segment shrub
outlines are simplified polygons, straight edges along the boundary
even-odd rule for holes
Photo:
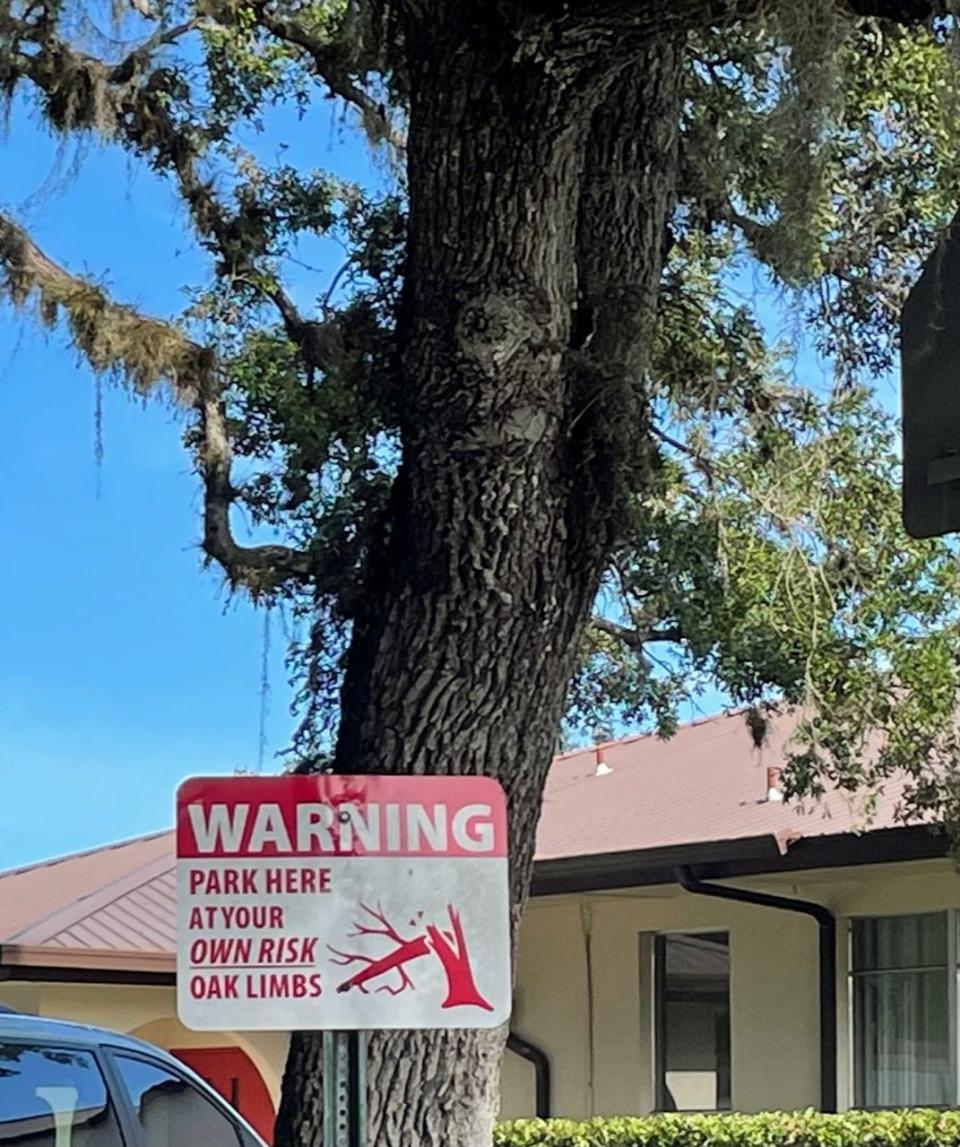
[[[668,1115],[645,1118],[608,1118],[580,1122],[565,1120],[526,1120],[499,1124],[494,1137],[495,1147],[950,1147],[960,1144],[960,1112],[948,1111],[911,1110],[870,1113],[860,1112],[829,1116],[812,1111],[753,1115]]]

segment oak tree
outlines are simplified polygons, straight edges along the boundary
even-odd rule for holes
[[[483,774],[501,780],[509,797],[513,915],[518,924],[530,879],[542,788],[563,718],[586,725],[610,716],[672,730],[680,700],[711,682],[744,707],[758,742],[771,704],[802,712],[788,782],[797,794],[834,786],[870,793],[906,770],[904,813],[957,821],[953,729],[960,574],[951,542],[910,543],[898,526],[896,428],[870,387],[895,361],[898,308],[922,258],[957,204],[959,85],[952,48],[952,17],[934,0],[274,0],[138,0],[109,14],[73,0],[0,0],[0,94],[33,103],[45,128],[67,139],[93,137],[123,150],[174,188],[210,265],[185,314],[147,316],[42,250],[16,217],[0,213],[0,293],[48,327],[62,326],[94,371],[144,395],[163,389],[191,414],[186,440],[203,490],[202,547],[233,588],[266,606],[281,601],[310,621],[309,638],[291,652],[299,679],[297,753],[307,761],[329,748],[336,770]],[[489,1142],[504,1033],[382,1033],[370,1050],[370,1141],[380,1147],[481,1147]],[[394,171],[392,192],[373,196],[320,170],[257,162],[240,144],[275,102],[302,105],[334,98]],[[292,1041],[276,1135],[280,1147],[316,1145],[320,1138],[319,1037],[299,1033]],[[297,306],[283,278],[299,236],[335,235],[349,253],[343,272],[310,310]],[[770,292],[836,370],[836,386],[817,388],[791,368],[790,346],[767,336]],[[243,507],[261,533],[257,545],[238,541],[236,512]],[[106,46],[88,32],[99,18],[115,21]]]

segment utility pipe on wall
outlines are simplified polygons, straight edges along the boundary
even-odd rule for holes
[[[819,998],[821,1101],[821,1110],[830,1113],[837,1111],[837,983],[836,970],[837,948],[837,929],[835,915],[825,906],[808,901],[706,882],[695,877],[688,867],[676,869],[677,882],[687,891],[694,894],[807,915],[817,921],[819,928]]]
[[[511,1030],[508,1036],[507,1045],[509,1050],[532,1064],[535,1072],[535,1104],[537,1117],[543,1119],[551,1118],[551,1071],[549,1058],[544,1050]]]

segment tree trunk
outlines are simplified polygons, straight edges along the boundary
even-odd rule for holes
[[[404,410],[403,460],[351,640],[336,761],[339,771],[486,775],[501,780],[509,800],[512,910],[516,928],[529,886],[543,785],[555,747],[567,688],[605,562],[620,530],[627,492],[646,456],[643,388],[644,344],[653,318],[665,222],[672,205],[680,50],[675,34],[625,33],[594,21],[532,16],[511,24],[508,5],[460,0],[406,30],[411,86],[409,153],[410,224],[404,300],[398,333]],[[497,1107],[499,1064],[506,1032],[379,1033],[370,1043],[370,1144],[376,1147],[486,1147]],[[277,1147],[320,1147],[320,1037],[306,1033],[293,1037],[277,1131]]]

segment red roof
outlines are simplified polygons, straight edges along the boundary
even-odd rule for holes
[[[793,722],[785,719],[773,720],[765,746],[756,750],[742,713],[731,713],[686,724],[668,741],[646,734],[563,755],[555,760],[549,775],[538,837],[538,861],[773,835],[786,842],[795,837],[838,834],[892,826],[900,787],[895,785],[879,801],[869,824],[862,803],[836,793],[805,810],[767,798],[768,770],[780,767]]]
[[[137,970],[161,970],[169,963],[175,940],[174,840],[170,830],[0,873],[0,963],[28,963],[125,965]],[[83,960],[73,960],[72,954],[82,954]]]
[[[685,725],[667,742],[646,734],[559,756],[550,770],[537,843],[538,862],[761,837],[777,838],[783,850],[799,837],[840,834],[894,826],[895,791],[880,800],[869,826],[861,808],[836,794],[806,812],[767,798],[768,770],[781,764],[789,724],[776,721],[764,748],[755,749],[742,714],[731,713]],[[100,966],[136,970],[171,971],[175,931],[174,840],[170,830],[0,873],[0,963]]]

